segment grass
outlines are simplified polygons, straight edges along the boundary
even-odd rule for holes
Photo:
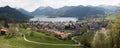
[[[4,36],[0,36],[0,48],[79,48],[79,47],[65,46],[57,46],[43,45],[31,43],[24,41],[22,37],[20,36],[18,36],[10,38]],[[34,41],[46,43],[50,43],[61,44],[74,44],[74,42],[70,40],[61,40],[55,37],[51,36],[47,36],[47,35],[43,33],[37,32],[34,33],[34,36],[31,37],[26,34],[31,31],[23,29],[22,29],[21,28],[21,32],[27,35],[27,39]]]
[[[28,39],[34,41],[46,43],[50,43],[61,44],[75,44],[73,41],[69,40],[61,40],[55,37],[53,36],[55,35],[46,36],[48,35],[38,32],[34,32],[34,36],[27,36]]]
[[[45,43],[49,43],[58,44],[76,44],[71,40],[61,40],[56,37],[55,36],[55,35],[44,30],[35,31],[31,31],[34,32],[32,37],[31,35],[30,37],[29,33],[32,32],[24,29],[21,29],[22,33],[26,34],[27,35],[27,39],[33,41]]]
[[[115,14],[112,14],[108,16],[104,19],[109,20],[113,20],[117,17],[116,16]]]
[[[44,38],[39,38],[27,37],[29,40],[40,42],[44,43],[48,43],[59,44],[75,44],[73,41],[69,40],[63,41],[65,40],[53,40],[46,38],[42,39]]]
[[[9,39],[4,36],[0,36],[0,48],[80,48],[78,47],[63,46],[53,46],[43,45],[37,44],[29,43],[23,40],[22,37],[17,37],[9,38]]]

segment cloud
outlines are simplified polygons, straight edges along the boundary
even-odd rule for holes
[[[54,8],[57,8],[65,6],[72,6],[85,5],[94,5],[94,6],[102,4],[113,5],[118,5],[118,4],[120,1],[118,0],[0,0],[0,7],[3,6],[9,5],[10,6],[16,8],[22,8],[28,11],[32,11],[41,6],[50,6]]]
[[[23,8],[29,11],[32,11],[38,7],[40,6],[36,4],[37,2],[38,1],[28,0],[0,0],[0,7],[8,5],[15,8]]]

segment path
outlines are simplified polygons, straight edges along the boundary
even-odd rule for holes
[[[80,46],[82,45],[80,42],[75,39],[77,37],[75,36],[70,39],[72,40]]]
[[[76,43],[81,47],[90,48],[82,44],[74,38],[78,37],[76,36],[72,37],[71,40],[72,40]]]
[[[60,46],[80,46],[77,44],[58,44],[46,43],[37,42],[28,40],[25,35],[20,32],[20,34],[24,35],[23,36],[23,39],[27,42],[36,44],[47,45]],[[20,29],[16,28],[17,31],[20,31],[18,30]]]
[[[37,42],[28,40],[28,38],[27,40],[25,35],[24,34],[23,38],[26,42],[35,43],[36,44],[47,45],[60,46],[80,46],[77,44],[58,44],[46,43]]]

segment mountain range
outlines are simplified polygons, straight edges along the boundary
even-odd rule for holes
[[[0,7],[0,18],[3,19],[4,18],[17,20],[26,20],[30,18],[30,16],[29,16],[25,14],[24,14],[16,9],[14,8],[9,7],[11,6],[7,6],[3,7]]]
[[[107,13],[111,12],[115,12],[117,8],[116,6],[105,5],[93,6],[85,6],[79,5],[81,6],[66,6],[56,9],[53,8],[48,6],[49,7],[40,7],[36,9],[36,10],[32,12],[28,12],[24,10],[18,9],[19,11],[24,13],[28,15],[37,16],[55,16],[56,17],[57,16],[62,17],[60,16],[65,17],[82,17],[87,16],[100,15],[105,15]]]
[[[22,20],[31,18],[33,16],[42,16],[57,17],[76,17],[80,18],[87,17],[91,16],[104,15],[109,12],[114,12],[118,9],[117,8],[116,6],[107,6],[103,5],[97,6],[85,6],[79,5],[81,6],[66,6],[56,9],[53,8],[48,6],[49,7],[40,7],[35,10],[36,11],[30,12],[29,12],[21,8],[18,9],[10,7],[11,6],[0,7],[0,18],[6,17],[10,19]]]
[[[100,5],[96,7],[104,8],[106,12],[116,12],[118,7],[117,6],[107,5]]]

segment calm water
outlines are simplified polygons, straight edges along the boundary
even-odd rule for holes
[[[61,17],[53,18],[41,17],[37,18],[39,17],[34,18],[30,19],[30,21],[41,21],[45,22],[43,21],[48,22],[67,22],[71,21],[75,22],[79,19],[71,17]]]

